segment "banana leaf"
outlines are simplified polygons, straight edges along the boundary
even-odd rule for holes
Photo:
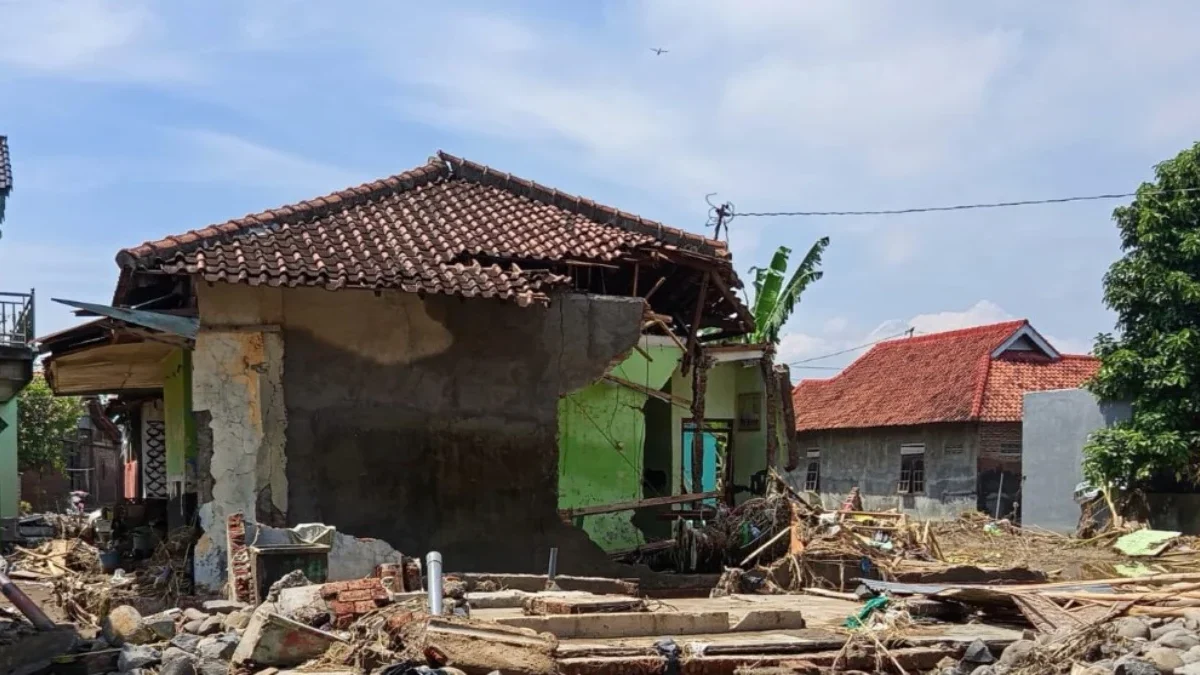
[[[777,274],[781,282],[787,263],[787,257],[791,250],[781,246],[772,261],[771,267],[761,295],[757,298],[755,303],[756,339],[760,341],[778,342],[781,329],[790,316],[804,291],[812,283],[818,280],[824,275],[819,269],[822,255],[829,243],[829,237],[822,237],[811,248],[796,269],[786,286],[771,288],[773,275]]]

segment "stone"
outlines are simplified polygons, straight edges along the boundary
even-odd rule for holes
[[[126,644],[142,644],[153,642],[155,638],[154,633],[145,626],[141,614],[133,607],[126,605],[115,607],[102,621],[101,633],[108,642],[115,647],[120,647]]]
[[[996,661],[986,644],[981,639],[976,639],[967,647],[962,658],[962,662],[973,666],[990,664]]]
[[[1182,617],[1185,629],[1195,631],[1200,630],[1200,609],[1193,608],[1191,609],[1185,609]]]
[[[1183,666],[1175,669],[1175,675],[1200,675],[1200,662],[1187,663]]]
[[[166,664],[181,658],[194,658],[194,656],[187,651],[174,646],[169,646],[163,651],[160,659],[163,664]]]
[[[1113,671],[1114,675],[1163,675],[1157,666],[1146,660],[1134,657],[1124,658],[1118,661]]]
[[[243,609],[249,609],[249,604],[231,600],[210,600],[202,603],[202,607],[205,612],[212,614],[226,614]]]
[[[1200,638],[1193,633],[1185,629],[1181,629],[1170,632],[1158,638],[1154,643],[1158,646],[1181,650],[1186,650],[1200,645]]]
[[[183,617],[185,622],[196,621],[202,621],[208,618],[209,614],[202,611],[196,608],[188,608],[183,611]]]
[[[1153,626],[1150,631],[1150,640],[1156,640],[1171,632],[1184,628],[1181,619],[1171,619],[1173,620],[1163,622],[1156,626]]]
[[[1180,650],[1167,647],[1156,646],[1147,650],[1143,656],[1144,659],[1154,664],[1161,671],[1167,673],[1171,673],[1184,665],[1183,661],[1181,657],[1182,653]]]
[[[170,645],[189,653],[195,652],[202,637],[193,634],[181,633],[170,640]]]
[[[224,661],[208,659],[203,659],[199,661],[197,668],[197,675],[228,675],[230,669],[230,665],[228,661]]]
[[[229,660],[238,646],[239,640],[236,634],[229,633],[203,638],[199,644],[197,652],[202,659]]]
[[[1185,664],[1190,664],[1200,662],[1200,646],[1186,650],[1181,657]]]
[[[158,664],[161,658],[160,652],[156,649],[145,645],[125,644],[121,649],[118,659],[118,667],[120,671],[125,672]]]
[[[997,675],[997,671],[994,665],[981,665],[971,671],[970,675]]]
[[[260,611],[255,613],[232,657],[234,664],[254,663],[258,665],[283,667],[294,666],[321,655],[333,644],[339,642],[338,637],[275,614]]]
[[[214,615],[203,621],[196,634],[203,636],[210,636],[223,631],[223,617],[219,615]]]
[[[193,620],[185,623],[182,627],[183,631],[197,636],[204,624],[204,620]]]
[[[169,662],[165,661],[158,671],[158,675],[198,675],[197,666],[198,662],[195,657],[189,655],[185,658],[180,658]]]
[[[163,612],[149,616],[143,618],[143,625],[152,632],[160,640],[168,640],[175,636],[176,632],[176,625],[175,616],[179,612]]]
[[[998,663],[1006,667],[1019,664],[1023,660],[1035,649],[1036,644],[1030,640],[1018,640],[1007,646],[1002,653]]]
[[[1150,639],[1151,635],[1151,630],[1144,620],[1134,617],[1123,617],[1113,622],[1117,635],[1124,638],[1131,639]]]
[[[224,615],[223,626],[226,631],[233,630],[240,630],[245,628],[248,624],[253,613],[251,610],[243,609]]]

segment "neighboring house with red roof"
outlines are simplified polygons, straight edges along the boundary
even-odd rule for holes
[[[751,331],[754,320],[734,292],[740,285],[726,245],[442,153],[410,171],[310,200],[153,241],[118,252],[120,272],[112,307],[74,303],[98,319],[40,340],[48,378],[59,394],[118,393],[135,434],[133,460],[142,462],[143,493],[172,500],[170,518],[197,509],[207,538],[197,545],[196,581],[208,589],[223,583],[226,519],[241,512],[249,523],[281,525],[321,521],[352,535],[379,538],[411,556],[438,549],[454,570],[542,572],[552,546],[573,572],[616,571],[606,553],[560,517],[560,485],[569,485],[573,497],[600,495],[619,504],[642,498],[643,470],[658,468],[668,497],[684,490],[684,475],[705,481],[690,492],[717,492],[714,461],[688,429],[693,382],[707,383],[702,434],[724,434],[742,449],[734,480],[762,471],[773,447],[754,404],[742,422],[739,400],[778,402],[783,391],[765,387],[757,364],[764,351],[749,344],[726,352],[682,355],[711,335],[736,336]],[[594,510],[615,541],[630,534],[630,515]],[[710,370],[708,380],[692,375],[688,362]],[[704,455],[695,472],[683,470],[693,455]],[[570,463],[559,463],[561,448],[570,449]]]
[[[1060,353],[1026,321],[1019,320],[878,343],[831,380],[802,380],[793,390],[796,425],[795,451],[802,457],[792,475],[798,487],[820,492],[831,506],[854,487],[859,487],[868,509],[902,508],[929,517],[950,516],[976,507],[991,513],[1010,514],[1019,498],[1022,480],[1022,397],[1026,392],[1078,388],[1094,375],[1100,364],[1095,357]]]

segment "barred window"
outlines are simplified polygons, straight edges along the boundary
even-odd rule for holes
[[[903,494],[914,494],[923,493],[925,489],[924,471],[924,456],[925,448],[924,444],[903,444],[901,448],[901,457],[900,478],[897,485],[897,492]]]

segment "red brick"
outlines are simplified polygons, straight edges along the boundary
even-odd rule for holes
[[[375,592],[371,589],[363,589],[359,590],[353,590],[343,591],[337,594],[337,600],[341,602],[354,602],[367,600],[371,600],[375,598]]]
[[[346,602],[334,600],[329,603],[331,612],[336,615],[351,614],[355,613],[355,603],[351,602]]]
[[[326,599],[336,597],[341,592],[347,590],[346,582],[334,582],[323,585],[321,591],[321,596]]]
[[[374,611],[377,607],[376,603],[372,600],[366,600],[353,603],[355,613],[359,614],[363,614]]]

